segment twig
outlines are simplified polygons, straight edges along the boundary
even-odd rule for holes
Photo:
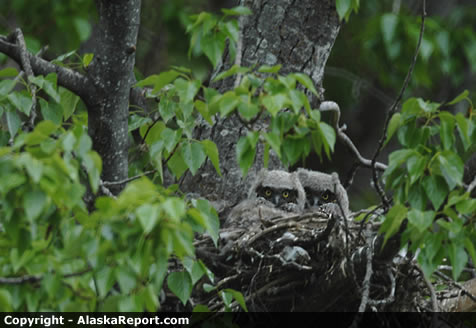
[[[372,265],[373,255],[373,240],[372,236],[368,230],[367,241],[367,249],[366,256],[367,254],[366,272],[363,283],[362,288],[363,288],[362,295],[361,303],[359,307],[358,312],[364,312],[369,302],[370,285],[370,281],[373,273]]]
[[[439,271],[436,271],[433,273],[446,281],[450,283],[455,287],[459,289],[466,295],[474,302],[476,302],[476,297],[471,293],[463,286],[457,282],[453,280],[446,275]]]
[[[145,176],[156,173],[157,171],[157,169],[153,169],[155,170],[150,170],[143,173],[139,175],[122,180],[118,181],[104,181],[102,182],[103,186],[107,187],[108,186],[120,185],[125,184],[138,179]]]
[[[469,185],[467,189],[467,192],[470,193],[471,193],[476,186],[476,176],[475,176],[471,183]]]
[[[420,273],[423,278],[426,285],[430,293],[431,299],[432,308],[433,312],[438,312],[439,310],[438,303],[435,290],[432,283],[431,282],[426,276],[423,271],[419,265],[415,263],[415,267]]]
[[[397,111],[401,100],[411,78],[417,59],[423,37],[425,24],[426,10],[426,0],[423,0],[422,11],[421,20],[422,18],[419,37],[415,52],[413,59],[406,76],[402,87],[398,95],[393,104],[387,113],[387,115],[384,126],[383,133],[379,141],[377,149],[373,157],[371,162],[372,170],[372,175],[375,188],[381,198],[384,205],[387,210],[390,206],[390,203],[385,193],[379,183],[376,170],[377,157],[379,156],[383,148],[384,143],[387,137],[388,128],[390,120]]]
[[[341,113],[340,114],[340,109],[337,103],[330,101],[325,101],[321,103],[319,110],[322,111],[332,111],[336,113],[337,117],[334,123],[334,128],[340,141],[344,143],[349,149],[353,154],[357,160],[361,163],[361,165],[368,168],[372,168],[372,161],[363,157],[352,141],[344,132],[344,128],[339,127],[339,121]],[[377,162],[375,164],[376,169],[383,171],[387,168],[387,165]]]
[[[369,301],[369,305],[377,305],[386,304],[394,302],[395,298],[396,281],[395,277],[392,273],[390,267],[387,267],[387,275],[388,275],[391,282],[391,287],[390,291],[389,296],[385,298],[380,300],[376,300],[370,299]]]

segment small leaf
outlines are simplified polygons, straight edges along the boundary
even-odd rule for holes
[[[250,168],[254,162],[256,151],[255,147],[250,144],[249,138],[245,137],[240,137],[240,138],[236,146],[236,154],[241,171],[243,176],[245,176]]]
[[[230,91],[227,91],[220,99],[219,104],[220,108],[220,112],[223,117],[225,117],[231,113],[237,107],[241,100],[240,99],[234,92]]]
[[[453,148],[454,140],[454,134],[455,120],[453,115],[447,112],[441,112],[439,116],[440,118],[441,125],[440,132],[440,136],[443,146],[444,150],[450,150]]]
[[[379,230],[380,233],[385,233],[384,240],[384,245],[390,237],[397,233],[399,229],[401,224],[405,218],[407,214],[408,210],[404,205],[400,204],[395,204],[390,210],[387,214],[385,219]]]
[[[92,53],[87,53],[83,55],[82,63],[84,68],[87,68],[92,61],[94,57],[94,54]]]
[[[437,158],[439,165],[439,169],[441,170],[442,174],[451,190],[457,185],[461,185],[462,181],[464,168],[464,164],[460,157],[456,154],[449,150],[445,150],[438,155]]]
[[[415,226],[419,232],[423,232],[432,225],[433,221],[435,217],[435,212],[431,211],[421,211],[417,209],[413,209],[408,212],[408,218],[409,222]]]
[[[11,104],[17,109],[28,116],[30,115],[31,109],[33,102],[31,98],[32,97],[27,96],[22,93],[18,92],[12,92],[14,93],[10,93],[7,97]]]
[[[204,147],[206,154],[212,163],[215,168],[216,172],[221,176],[222,176],[219,163],[219,156],[218,149],[216,145],[213,141],[209,140],[202,140],[201,142]]]
[[[402,124],[401,115],[400,113],[395,113],[390,120],[388,127],[387,133],[387,137],[384,144],[387,144],[391,139],[394,134]]]
[[[175,80],[174,84],[176,87],[177,93],[180,99],[180,102],[184,104],[192,102],[199,89],[201,84],[199,80],[188,81],[184,79],[180,78],[176,80]]]
[[[140,87],[148,86],[149,85],[153,85],[154,87],[152,92],[153,94],[157,93],[165,86],[173,81],[179,76],[182,75],[178,72],[174,70],[170,70],[170,71],[163,72],[158,75],[152,75],[138,82],[137,82],[135,86]]]
[[[206,159],[206,154],[204,148],[202,144],[198,142],[188,142],[183,145],[182,146],[181,150],[184,161],[187,165],[193,176],[197,172]]]
[[[336,0],[336,7],[338,15],[340,20],[343,20],[348,12],[350,11],[351,7],[351,0]]]
[[[223,52],[225,48],[225,43],[226,35],[223,33],[215,33],[212,35],[207,35],[203,37],[201,44],[202,50],[204,54],[205,54],[212,64],[215,69],[220,61],[221,61]]]
[[[457,281],[461,273],[467,264],[468,262],[468,257],[462,243],[453,241],[449,244],[448,255],[450,259],[453,270],[452,273],[454,281]]]
[[[451,105],[453,105],[459,102],[460,102],[465,99],[468,98],[469,92],[468,90],[464,90],[464,91],[452,100],[446,104]]]
[[[190,297],[192,292],[192,281],[188,272],[185,271],[181,272],[174,272],[169,275],[167,279],[167,284],[169,288],[181,301],[185,305]]]
[[[0,78],[12,77],[16,77],[19,73],[17,69],[13,67],[8,67],[1,70],[0,71]]]
[[[222,11],[225,15],[251,15],[252,13],[252,11],[248,8],[244,6],[239,6],[229,9],[227,9],[223,8]]]
[[[181,199],[174,197],[169,197],[162,205],[162,207],[170,218],[175,221],[178,222],[185,216],[186,210],[185,202]]]
[[[13,110],[7,110],[6,115],[7,125],[11,138],[13,138],[16,134],[19,129],[21,124],[21,120],[19,116],[17,111]]]
[[[272,66],[265,65],[261,66],[258,70],[258,72],[265,73],[269,73],[274,74],[279,72],[282,67],[282,65],[280,64]]]
[[[315,95],[318,96],[317,90],[315,88],[314,83],[308,75],[301,73],[295,73],[290,75],[293,77],[305,87]]]
[[[146,234],[150,233],[153,230],[157,223],[159,218],[159,213],[160,213],[158,205],[154,204],[144,204],[139,207],[135,211],[141,225],[143,229]]]
[[[263,133],[263,136],[266,141],[271,147],[278,156],[280,159],[281,157],[281,141],[280,136],[274,133],[270,132],[271,133]]]
[[[36,219],[40,215],[42,211],[45,206],[45,204],[47,197],[43,191],[37,190],[33,190],[27,192],[24,196],[23,204],[28,220],[32,221]]]
[[[425,176],[422,183],[424,189],[427,196],[430,200],[433,205],[433,207],[437,212],[442,204],[448,193],[448,189],[447,185],[442,177],[437,175],[431,175],[429,176]]]
[[[54,124],[59,125],[62,123],[63,113],[61,106],[55,103],[51,102],[49,103],[42,99],[40,99],[41,112],[44,119],[52,121]]]
[[[248,310],[246,306],[244,298],[241,292],[231,289],[225,289],[224,291],[228,293],[232,294],[235,299],[245,312],[248,312]]]

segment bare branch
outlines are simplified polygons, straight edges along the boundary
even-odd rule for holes
[[[369,168],[372,168],[372,161],[363,157],[357,148],[352,141],[344,132],[345,128],[343,127],[339,127],[339,123],[341,112],[340,114],[340,109],[337,103],[330,101],[325,101],[321,103],[319,110],[322,111],[330,111],[336,113],[336,119],[334,123],[334,128],[340,141],[344,143],[353,154],[362,166]],[[387,168],[387,165],[377,162],[376,161],[375,166],[378,170],[383,171]]]

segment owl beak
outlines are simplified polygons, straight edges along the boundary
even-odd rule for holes
[[[280,201],[280,197],[279,195],[275,195],[273,199],[273,203],[277,206],[279,205]]]
[[[321,205],[320,202],[320,198],[318,197],[313,197],[313,202],[312,206],[315,207],[317,207]]]

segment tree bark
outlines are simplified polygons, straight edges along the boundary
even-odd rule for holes
[[[97,4],[100,21],[96,30],[98,34],[95,38],[97,42],[93,60],[88,71],[88,75],[97,89],[99,94],[94,103],[89,105],[88,122],[89,133],[93,141],[93,148],[100,154],[103,161],[103,170],[102,179],[109,182],[124,180],[128,177],[128,112],[130,91],[134,82],[133,70],[135,63],[135,49],[140,21],[141,0],[119,0],[115,1],[99,0]],[[123,186],[111,186],[111,191],[115,194],[122,190]]]
[[[241,56],[237,55],[241,60],[240,66],[282,65],[281,74],[300,72],[308,74],[312,79],[322,96],[322,81],[325,65],[339,30],[340,26],[334,0],[315,1],[311,0],[277,0],[273,1],[259,0],[243,0],[239,3],[252,9],[253,15],[241,18]],[[219,120],[213,127],[205,123],[198,127],[196,137],[200,139],[210,139],[217,144],[220,156],[220,162],[223,178],[219,177],[214,171],[213,166],[209,163],[193,177],[187,176],[183,184],[185,190],[213,200],[225,200],[231,205],[235,204],[246,195],[248,183],[263,165],[261,153],[258,148],[255,164],[250,170],[247,178],[242,178],[236,159],[235,150],[237,142],[240,137],[247,134],[248,129],[241,124],[237,118],[233,117]],[[217,88],[222,92],[232,89],[235,81],[233,77],[221,81],[212,86]],[[262,121],[254,125],[255,129],[266,129],[267,123]],[[270,160],[270,168],[275,168],[281,165],[278,161]],[[229,63],[218,68],[216,73],[228,69]],[[318,99],[313,99],[312,104],[316,104]]]

